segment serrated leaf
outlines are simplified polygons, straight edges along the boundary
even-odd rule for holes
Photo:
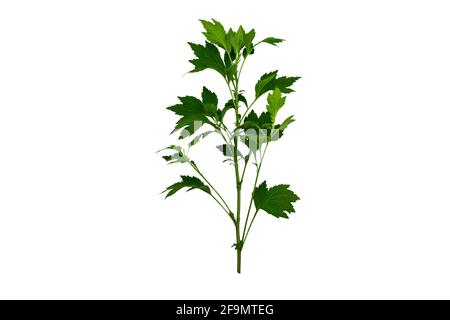
[[[204,86],[202,92],[202,99],[203,103],[210,103],[217,106],[218,103],[218,99],[216,94]]]
[[[204,108],[205,113],[210,116],[216,115],[215,114],[217,110],[218,100],[217,95],[205,87],[203,87],[202,96],[202,100]]]
[[[188,188],[187,192],[188,191],[195,189],[199,189],[209,194],[211,193],[210,188],[206,185],[199,179],[195,177],[191,176],[181,176],[181,181],[173,184],[166,188],[163,192],[168,192],[165,198],[167,198],[171,196],[183,188]]]
[[[297,80],[301,78],[302,77],[289,77],[283,76],[277,78],[275,83],[274,86],[279,88],[282,93],[289,93],[294,92],[294,90],[290,88]]]
[[[255,33],[256,35],[254,28],[244,35],[244,42],[245,48],[244,57],[245,57],[249,54],[251,54],[254,48],[253,41],[255,37]]]
[[[253,198],[256,210],[263,210],[272,215],[278,218],[288,218],[288,214],[295,212],[293,205],[294,202],[300,199],[294,192],[289,189],[289,185],[282,184],[274,186],[268,189],[267,187],[266,180],[255,189],[253,194]]]
[[[281,39],[273,37],[268,37],[261,41],[261,42],[270,44],[276,46],[277,46],[277,44],[282,42],[286,40],[282,39]]]
[[[195,97],[191,96],[186,96],[177,98],[180,100],[181,104],[177,104],[169,107],[166,109],[173,111],[176,115],[186,116],[194,114],[202,114],[204,110],[203,104],[200,100]]]
[[[205,87],[203,87],[202,96],[202,100],[192,96],[188,96],[178,97],[181,103],[168,107],[167,109],[172,111],[176,114],[181,116],[172,132],[173,133],[183,128],[183,131],[179,138],[181,139],[191,135],[199,129],[204,124],[211,124],[214,128],[214,124],[207,118],[216,116],[218,100],[216,94]]]
[[[173,133],[183,128],[182,136],[181,134],[179,138],[184,138],[191,135],[201,127],[204,123],[210,123],[206,116],[203,102],[196,98],[191,96],[186,96],[182,97],[179,97],[181,104],[177,104],[169,107],[167,109],[172,111],[176,114],[182,116],[177,122],[175,127],[171,133]]]
[[[241,126],[241,127],[245,129],[249,128],[260,129],[268,129],[272,128],[272,124],[273,124],[271,116],[269,112],[263,112],[258,116],[254,110],[251,110],[250,112],[245,118]]]
[[[195,54],[196,58],[189,61],[194,65],[194,69],[189,72],[198,72],[202,71],[206,69],[212,69],[220,73],[224,78],[226,75],[226,71],[224,62],[221,57],[220,53],[216,46],[209,42],[206,42],[204,47],[203,45],[191,43],[188,43]]]
[[[182,139],[192,135],[206,123],[210,123],[210,122],[206,117],[205,115],[201,114],[192,114],[194,115],[189,115],[181,117],[177,122],[175,127],[171,133],[172,134],[177,131],[182,129],[182,133],[179,137],[179,139]]]
[[[236,32],[231,29],[230,28],[227,34],[227,39],[230,45],[233,50],[235,55],[238,55],[243,47],[244,47],[244,42],[245,32],[242,26],[240,26]]]
[[[256,99],[265,93],[269,91],[273,90],[278,87],[282,93],[289,93],[295,91],[290,88],[300,77],[287,77],[283,76],[281,77],[277,77],[277,71],[273,71],[268,73],[263,74],[255,86],[255,97]]]
[[[229,52],[231,48],[227,40],[227,34],[223,26],[219,21],[212,19],[212,22],[204,20],[200,20],[205,30],[203,33],[207,40],[212,43],[215,44]]]
[[[272,122],[275,122],[276,116],[278,112],[285,103],[286,97],[283,97],[278,87],[276,87],[271,94],[268,95],[267,100],[267,107],[266,107],[271,116]]]
[[[266,73],[262,75],[258,81],[255,86],[255,99],[256,99],[266,92],[269,91],[272,86],[271,83],[276,79],[277,71],[271,71],[273,72]]]
[[[241,139],[251,152],[255,152],[265,143],[267,143],[270,138],[271,134],[271,130],[273,123],[269,112],[262,112],[259,116],[252,110],[244,120],[241,126],[241,128],[245,130],[244,135]]]

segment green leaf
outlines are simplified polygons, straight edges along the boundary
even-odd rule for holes
[[[272,94],[269,94],[267,98],[267,109],[271,116],[272,122],[275,122],[276,116],[281,107],[285,104],[286,97],[283,97],[278,87],[273,90]]]
[[[274,86],[279,88],[282,93],[289,93],[294,92],[294,90],[290,88],[297,80],[301,78],[302,77],[289,77],[283,76],[276,79]]]
[[[268,73],[263,74],[256,84],[255,87],[255,99],[259,98],[261,95],[270,90],[272,90],[275,88],[272,88],[273,84],[276,80],[277,71],[273,71]]]
[[[185,116],[196,114],[202,114],[204,110],[203,104],[200,100],[195,97],[191,96],[185,96],[183,97],[178,97],[179,101],[180,99],[181,104],[177,104],[169,107],[167,109],[172,111],[176,114],[178,115]]]
[[[269,112],[262,112],[259,116],[252,110],[244,120],[241,126],[241,128],[245,130],[243,135],[241,139],[251,152],[255,152],[260,149],[262,145],[270,140],[271,134],[271,130],[273,123]]]
[[[273,124],[271,116],[269,112],[263,112],[258,116],[253,109],[245,118],[241,126],[244,129],[252,128],[255,129],[271,129]]]
[[[277,71],[272,71],[261,76],[261,77],[255,86],[255,97],[256,99],[265,93],[269,91],[273,90],[278,87],[282,93],[289,93],[295,91],[290,88],[300,77],[287,77],[283,76],[281,77],[277,77]]]
[[[272,130],[270,141],[276,141],[280,139],[284,134],[284,130],[287,128],[289,124],[295,121],[296,120],[292,117],[294,116],[290,116],[284,120],[281,124],[278,124],[274,126],[274,130]]]
[[[268,189],[267,187],[266,180],[255,189],[253,194],[253,198],[256,210],[263,210],[272,215],[278,218],[288,218],[288,213],[292,213],[295,212],[293,205],[294,202],[300,199],[294,192],[289,189],[289,185],[285,185],[283,184],[274,186]]]
[[[242,94],[238,94],[238,101],[243,102],[246,107],[248,107],[247,99]]]
[[[175,127],[172,133],[176,132],[177,130],[184,129],[180,138],[181,139],[191,135],[199,129],[205,123],[214,126],[214,125],[207,117],[216,117],[218,100],[216,94],[205,87],[203,87],[202,96],[202,100],[192,96],[177,97],[181,103],[168,107],[167,109],[172,111],[176,114],[182,116],[177,122]]]
[[[194,69],[189,72],[198,72],[202,71],[206,69],[212,69],[220,73],[224,78],[226,75],[225,64],[221,57],[220,53],[216,46],[207,41],[204,46],[197,44],[192,43],[188,43],[195,54],[196,58],[189,61],[194,65]]]
[[[171,133],[172,134],[177,131],[182,129],[182,133],[179,137],[179,139],[182,139],[192,135],[206,123],[212,124],[211,123],[208,119],[207,119],[205,115],[199,114],[194,114],[192,115],[184,116],[180,118],[177,122],[175,127]]]
[[[225,105],[225,108],[234,108],[235,99],[229,99]],[[245,97],[241,94],[238,94],[238,101],[243,102],[246,107],[248,107],[247,101]]]
[[[231,29],[230,28],[227,34],[227,38],[236,56],[239,55],[239,54],[241,50],[244,46],[244,42],[245,32],[242,26],[240,26],[237,32],[236,32]]]
[[[204,20],[200,20],[205,30],[203,33],[207,40],[212,43],[215,44],[224,49],[228,52],[230,52],[230,46],[227,40],[227,34],[223,26],[220,22],[213,19],[212,18],[212,22]]]
[[[222,122],[227,111],[234,108],[234,99],[229,99],[222,110],[218,110],[218,120]],[[246,99],[242,94],[238,94],[238,101],[243,102],[248,108],[248,104]]]
[[[220,121],[223,121],[223,119],[227,111],[233,109],[234,107],[234,102],[231,98],[230,100],[228,100],[224,107],[221,111],[220,117]]]
[[[285,130],[288,126],[291,123],[295,121],[294,116],[292,115],[287,118],[279,125],[276,127],[280,130]]]
[[[245,57],[252,52],[254,47],[253,42],[255,35],[256,34],[254,28],[244,35],[245,52],[244,55]]]
[[[268,37],[261,41],[261,42],[270,44],[276,46],[277,46],[277,44],[282,42],[286,40],[282,39],[281,39],[273,37]]]
[[[179,97],[181,104],[177,104],[169,107],[167,109],[172,111],[176,114],[182,117],[178,120],[174,129],[171,133],[173,133],[183,128],[182,136],[181,134],[179,138],[181,139],[191,135],[200,128],[203,124],[208,123],[212,123],[206,118],[205,108],[203,102],[195,97],[191,96],[186,96],[182,97]]]
[[[199,189],[209,194],[211,193],[209,187],[204,184],[201,180],[195,177],[191,176],[181,176],[181,181],[173,184],[166,188],[163,192],[168,192],[165,198],[167,198],[171,196],[183,188],[188,188],[187,192],[188,191],[190,191],[194,189]]]
[[[231,80],[234,80],[237,72],[237,67],[238,65],[231,60],[229,55],[225,52],[224,55],[225,69],[226,77]]]
[[[217,109],[218,101],[217,95],[205,87],[203,87],[202,95],[202,99],[205,113],[208,115],[212,116],[216,114]]]
[[[218,103],[218,99],[216,94],[204,86],[203,88],[202,95],[202,99],[203,103],[210,103],[217,106]]]

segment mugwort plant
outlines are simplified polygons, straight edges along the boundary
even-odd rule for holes
[[[271,37],[255,42],[255,29],[246,32],[241,25],[237,30],[229,29],[227,32],[221,23],[213,19],[212,21],[200,20],[203,26],[206,40],[204,44],[188,43],[195,56],[190,62],[194,67],[190,72],[194,73],[209,69],[217,72],[224,81],[229,94],[224,105],[220,104],[217,95],[204,86],[199,98],[192,96],[179,97],[179,103],[166,108],[176,114],[179,118],[172,133],[178,132],[180,141],[186,141],[187,146],[174,145],[161,149],[171,153],[162,157],[170,164],[179,163],[188,165],[193,169],[194,176],[181,175],[181,180],[169,186],[164,191],[168,198],[185,187],[189,191],[195,189],[201,190],[215,201],[231,220],[235,231],[235,242],[233,246],[237,253],[237,272],[241,273],[241,258],[244,247],[258,213],[263,211],[277,218],[286,218],[295,211],[292,204],[300,198],[285,184],[270,186],[264,181],[258,184],[261,169],[268,146],[282,137],[286,129],[295,120],[292,115],[279,122],[278,111],[285,105],[286,95],[294,91],[291,87],[300,77],[280,76],[276,70],[262,75],[255,85],[253,99],[249,101],[240,86],[240,80],[246,62],[260,45],[267,44],[276,46],[285,40]],[[222,142],[217,148],[225,158],[224,162],[232,163],[236,195],[234,205],[230,205],[189,155],[189,149],[210,135],[217,135]],[[249,204],[244,206],[242,199],[242,188],[249,163],[253,164],[256,169]],[[254,109],[255,103],[266,95],[266,111],[257,114]]]

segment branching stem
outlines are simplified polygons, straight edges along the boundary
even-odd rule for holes
[[[257,212],[255,212],[255,214],[251,222],[248,230],[246,231],[247,226],[253,202],[253,194],[256,188],[259,177],[259,175],[264,158],[268,145],[268,143],[267,143],[261,156],[259,164],[257,165],[257,169],[253,187],[252,192],[252,193],[249,205],[247,212],[246,218],[243,230],[243,234],[242,236],[244,244],[246,242],[245,241],[254,219],[256,216]]]
[[[222,202],[222,204],[212,193],[211,195],[213,198],[222,208],[232,220],[234,224],[235,222],[235,218],[227,203],[217,190],[215,188],[202,173],[199,169],[197,165],[191,161],[189,162],[192,167],[203,179],[210,188],[215,192]]]

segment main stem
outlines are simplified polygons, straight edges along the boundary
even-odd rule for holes
[[[238,138],[236,135],[233,137],[234,143],[234,149],[233,156],[235,172],[236,188],[237,199],[236,212],[236,221],[235,225],[236,233],[236,240],[237,262],[237,272],[241,274],[241,261],[242,249],[240,233],[240,222],[241,200],[241,181],[239,172],[238,153]],[[235,112],[235,116],[236,128],[239,124],[239,96],[238,98],[239,90],[239,73],[237,76],[234,87],[234,98]]]

